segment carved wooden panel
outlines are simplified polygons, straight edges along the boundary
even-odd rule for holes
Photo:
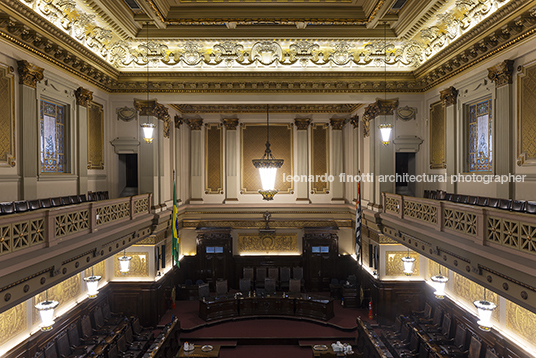
[[[428,274],[428,278],[435,276],[440,274],[446,277],[448,277],[449,271],[447,268],[435,262],[436,261],[428,260],[429,264],[428,269],[429,267]]]
[[[316,124],[312,126],[311,135],[311,152],[312,174],[315,179],[311,184],[311,189],[315,194],[322,193],[328,193],[329,187],[329,181],[316,180],[316,178],[320,178],[329,173],[329,126],[326,124]]]
[[[104,114],[102,105],[91,101],[88,106],[88,169],[104,169]]]
[[[470,213],[459,210],[445,208],[443,211],[444,223],[445,228],[449,229],[470,235],[474,236],[476,233],[477,220],[475,214]]]
[[[220,125],[207,125],[207,129],[205,132],[206,137],[205,140],[205,194],[220,194],[223,189],[223,145],[222,134],[223,132]]]
[[[409,253],[402,251],[386,251],[385,254],[386,273],[385,271],[386,276],[405,276],[404,271],[404,266],[402,261],[402,257],[407,257]],[[408,256],[415,258],[414,266],[413,271],[413,276],[420,276],[420,255],[415,252],[410,252]]]
[[[536,165],[536,61],[522,66],[522,70],[518,75],[518,89],[517,93],[518,101],[517,130],[517,165]]]
[[[435,206],[423,203],[411,201],[412,200],[408,200],[404,202],[404,216],[409,217],[420,220],[432,224],[437,224],[437,209]]]
[[[252,124],[243,124],[241,127],[241,190],[246,194],[258,194],[258,189],[262,188],[261,182],[258,170],[252,165],[252,160],[261,158],[265,151],[265,147],[267,131],[266,125]],[[283,181],[283,175],[293,175],[293,132],[292,125],[288,124],[270,124],[269,128],[270,132],[270,141],[272,154],[277,159],[283,159],[285,164],[278,170],[275,185],[275,189],[279,190],[279,194],[286,193],[291,193],[293,190],[293,181]]]
[[[89,210],[86,209],[70,213],[59,215],[55,217],[55,225],[56,237],[64,236],[84,230],[89,229]]]
[[[256,254],[263,254],[267,255],[274,254],[299,254],[298,245],[298,238],[297,233],[288,233],[286,234],[272,234],[268,235],[256,234],[238,234],[237,250],[239,255]]]
[[[132,258],[130,262],[130,270],[126,273],[121,273],[119,270],[119,262],[118,258],[123,256],[123,253],[121,253],[114,255],[114,277],[149,277],[148,252],[127,252],[127,256],[131,256]]]
[[[23,332],[27,329],[27,309],[26,302],[22,302],[22,303],[0,314],[0,342],[6,342]]]
[[[491,216],[489,216],[487,222],[487,240],[507,247],[517,249],[532,254],[536,254],[536,243],[534,239],[536,238],[536,226],[532,223]]]
[[[442,102],[441,101],[431,104],[430,109],[430,169],[437,169],[446,168],[446,123],[445,108]]]
[[[14,77],[11,67],[0,63],[0,166],[7,166],[11,167],[15,165],[15,135],[14,84]]]

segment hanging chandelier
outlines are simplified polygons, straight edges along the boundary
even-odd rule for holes
[[[253,164],[259,171],[263,188],[258,191],[262,196],[264,200],[273,200],[274,195],[279,191],[274,188],[275,184],[277,169],[281,168],[284,162],[284,159],[275,159],[271,152],[269,138],[269,107],[267,104],[267,140],[265,145],[266,147],[263,157],[260,159],[252,159]]]
[[[414,264],[416,260],[415,258],[410,256],[409,251],[409,247],[408,249],[407,256],[401,258],[401,259],[403,263],[404,269],[403,271],[406,276],[410,276],[413,274],[414,268]]]
[[[479,328],[483,331],[489,332],[491,330],[492,326],[491,320],[492,314],[496,307],[497,307],[495,303],[486,300],[486,289],[484,289],[484,300],[478,300],[473,302],[477,310],[479,319],[480,318],[478,322]]]
[[[436,290],[434,294],[437,299],[444,299],[445,293],[445,288],[447,281],[448,283],[448,278],[442,275],[441,272],[441,265],[439,265],[439,274],[435,276],[431,277],[431,281],[435,283]]]
[[[154,130],[156,126],[150,119],[151,115],[150,113],[140,113],[140,115],[144,115],[146,116],[145,120],[147,120],[139,126],[143,129],[143,136],[146,143],[152,143],[153,139]],[[149,103],[149,22],[146,23],[147,29],[147,33],[146,52],[147,70],[146,75],[147,103]]]
[[[120,270],[121,274],[126,274],[129,272],[130,266],[130,262],[132,259],[132,257],[130,256],[126,256],[126,250],[124,250],[124,255],[118,258],[120,266]]]
[[[38,311],[41,319],[41,331],[48,331],[52,330],[54,323],[54,312],[55,308],[59,305],[58,301],[48,299],[48,291],[44,291],[46,296],[45,300],[35,305],[35,307]]]
[[[101,281],[101,276],[95,276],[93,272],[93,267],[91,268],[92,272],[91,276],[85,277],[84,276],[84,281],[86,282],[88,297],[89,299],[93,299],[97,297],[98,293],[98,286],[100,279]]]
[[[384,22],[384,89],[385,103],[387,103],[387,47],[386,34],[387,22]],[[379,127],[382,140],[381,141],[382,144],[387,146],[390,142],[391,133],[392,129],[392,124],[383,123],[378,126]]]

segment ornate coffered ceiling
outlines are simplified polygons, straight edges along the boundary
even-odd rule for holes
[[[180,9],[186,14],[196,6],[208,10],[214,5],[253,21],[253,12],[267,14],[261,6],[280,6],[288,9],[273,12],[284,16],[322,9],[324,2],[292,2],[260,3],[244,1],[239,3],[168,0],[137,0],[139,10],[131,10],[123,1],[77,0],[3,0],[0,4],[0,37],[17,45],[111,92],[143,92],[147,87],[145,72],[148,65],[151,71],[149,87],[156,92],[272,92],[374,92],[383,90],[382,72],[385,63],[389,72],[387,88],[392,92],[408,92],[423,91],[522,40],[533,34],[536,16],[532,8],[536,1],[516,0],[441,0],[410,3],[399,10],[392,10],[393,0],[376,1],[360,0],[329,2],[332,11],[320,11],[333,22],[322,24],[307,20],[306,28],[298,30],[295,25],[270,24],[272,30],[289,26],[303,35],[289,38],[232,36],[186,38],[179,35],[196,27],[201,34],[208,27],[223,34],[237,34],[236,30],[244,28],[247,33],[254,33],[260,24],[239,25],[234,31],[217,22],[209,26],[197,22],[187,25],[173,24],[170,17]],[[319,29],[328,34],[340,27],[346,27],[347,37],[309,36]],[[345,6],[354,7],[352,20],[334,26],[338,10],[350,14]],[[383,25],[376,20],[389,20],[387,43],[383,39]],[[145,38],[145,30],[140,30],[140,22],[150,21],[148,42]],[[362,16],[363,24],[354,24],[358,16]],[[351,36],[356,31],[363,31],[364,36]],[[215,11],[203,11],[204,14],[223,14]],[[404,13],[415,18],[410,22]]]

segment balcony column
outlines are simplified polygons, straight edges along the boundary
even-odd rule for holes
[[[309,128],[311,121],[309,118],[296,118],[295,123],[297,130],[297,146],[296,175],[300,176],[304,175],[308,177],[309,173],[309,160],[310,162],[309,153]],[[296,192],[296,201],[310,203],[309,194],[309,182],[300,180],[294,183]]]
[[[344,172],[344,149],[343,134],[342,130],[345,123],[345,118],[335,118],[330,120],[331,128],[331,147],[332,157],[331,174],[334,178],[334,180],[331,184],[332,200],[331,202],[345,204],[344,193],[344,182],[341,181],[339,175]]]
[[[191,142],[190,151],[190,196],[189,203],[202,203],[203,201],[204,186],[203,175],[204,160],[203,155],[203,138],[204,130],[202,118],[193,118],[188,120],[188,124],[191,130],[190,137]]]
[[[78,154],[77,168],[78,174],[78,194],[85,194],[88,190],[88,171],[87,167],[88,159],[88,108],[88,104],[93,100],[93,92],[83,88],[84,87],[80,87],[75,91],[76,103],[76,111],[78,123],[78,129],[77,136],[78,146],[77,150]]]
[[[234,202],[238,202],[239,182],[239,170],[237,142],[237,138],[239,131],[236,130],[239,122],[237,118],[226,118],[221,120],[225,128],[225,199],[224,203]]]
[[[456,175],[458,170],[457,155],[457,148],[459,144],[456,125],[456,107],[458,94],[458,90],[452,86],[440,92],[440,98],[444,105],[445,109],[446,131],[446,173],[447,177],[446,190],[450,193],[457,193],[457,183],[451,181],[452,176]]]
[[[495,123],[494,146],[493,154],[495,163],[495,175],[508,175],[513,172],[512,148],[513,138],[513,132],[512,123],[514,123],[513,114],[513,87],[512,83],[514,66],[514,60],[506,60],[488,69],[488,78],[495,83],[495,104],[494,115],[492,119]],[[514,198],[514,183],[509,182],[504,184],[497,184],[496,196],[500,198]]]
[[[35,124],[39,116],[36,86],[44,77],[43,73],[44,69],[31,64],[25,60],[17,61],[20,83],[19,117],[21,120],[20,130],[21,136],[21,159],[19,162],[21,166],[21,199],[28,200],[37,199],[37,184],[38,172],[40,167],[39,158],[40,149],[39,148],[39,126]]]

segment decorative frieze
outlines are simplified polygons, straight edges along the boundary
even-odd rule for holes
[[[93,92],[86,89],[82,87],[80,87],[75,90],[76,104],[80,106],[87,107],[89,103],[93,100]]]
[[[16,61],[18,66],[18,71],[20,78],[19,83],[33,88],[36,88],[37,83],[41,81],[44,77],[43,73],[44,69],[35,65],[31,64],[25,60]]]
[[[440,99],[443,103],[446,106],[455,105],[457,101],[458,91],[457,89],[452,86],[444,90],[440,91]]]
[[[514,60],[505,60],[498,64],[489,68],[488,69],[488,78],[495,83],[495,86],[498,87],[508,84],[512,84],[513,75],[514,69]]]

